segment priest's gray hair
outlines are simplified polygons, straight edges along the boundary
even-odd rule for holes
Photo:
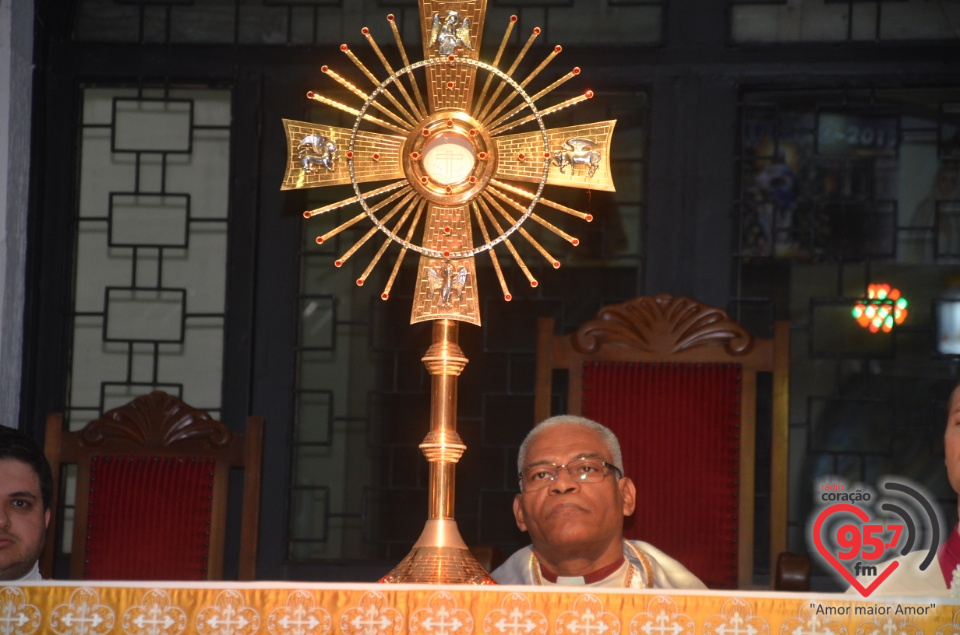
[[[560,425],[578,425],[596,431],[600,435],[610,454],[614,465],[623,473],[623,464],[621,448],[617,436],[607,427],[595,421],[581,416],[566,414],[560,414],[546,419],[534,426],[520,445],[518,456],[518,472],[522,472],[525,465],[529,446],[533,439],[543,432]]]

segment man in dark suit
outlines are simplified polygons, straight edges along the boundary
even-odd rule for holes
[[[38,559],[43,548],[46,529],[50,519],[50,501],[52,494],[52,479],[50,467],[41,449],[29,438],[15,429],[0,425],[0,581],[29,581],[41,579],[38,566]]]

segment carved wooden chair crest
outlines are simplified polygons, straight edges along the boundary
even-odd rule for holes
[[[769,546],[771,575],[779,554],[786,549],[789,324],[776,322],[772,340],[753,337],[723,311],[688,298],[658,295],[641,297],[606,307],[570,335],[555,335],[553,319],[542,318],[538,322],[535,415],[538,422],[555,413],[581,414],[609,426],[621,440],[626,473],[638,485],[638,510],[627,523],[627,537],[646,540],[682,562],[712,588],[754,588],[754,541]],[[763,436],[770,446],[757,449],[758,376],[770,375],[765,403]],[[756,510],[769,508],[769,539],[755,535],[754,522]],[[769,457],[770,473],[755,473],[757,451]],[[756,478],[769,482],[769,497],[756,500]],[[554,392],[553,379],[558,371],[566,375],[566,393]]]
[[[55,413],[48,416],[45,446],[54,477],[53,512],[41,565],[45,578],[52,576],[61,515],[63,466],[77,465],[77,483],[70,563],[70,579],[215,580],[222,579],[230,468],[244,469],[238,578],[242,580],[254,580],[258,531],[263,422],[260,417],[249,417],[245,434],[232,433],[220,422],[164,392],[156,391],[106,413],[76,432],[64,431],[62,414]]]

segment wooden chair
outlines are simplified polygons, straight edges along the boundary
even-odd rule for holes
[[[754,544],[755,478],[769,479],[769,542],[771,570],[786,549],[789,337],[789,323],[776,322],[772,339],[754,338],[721,310],[681,296],[641,296],[603,309],[570,335],[555,335],[553,319],[541,318],[538,323],[535,410],[536,422],[556,413],[580,414],[609,426],[621,439],[626,475],[634,479],[638,489],[637,511],[625,527],[627,537],[646,540],[682,562],[712,588],[754,588]],[[770,447],[756,448],[758,374],[772,374]],[[565,403],[554,395],[553,382],[557,370],[567,374]],[[756,452],[769,454],[770,474],[755,474]]]
[[[52,577],[61,513],[63,466],[77,464],[77,483],[70,563],[70,579],[199,580],[222,580],[230,468],[243,468],[243,485],[238,578],[242,580],[254,580],[258,532],[263,426],[261,417],[248,417],[246,434],[231,433],[222,423],[159,390],[111,411],[75,432],[64,431],[62,414],[52,413],[47,420],[45,450],[54,476],[53,514],[41,563],[44,577]]]
[[[468,545],[468,547],[471,553],[483,569],[489,573],[496,569],[506,560],[506,556],[500,548],[494,545],[484,544]]]

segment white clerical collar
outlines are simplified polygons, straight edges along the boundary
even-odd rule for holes
[[[14,582],[40,581],[43,579],[39,571],[39,567],[38,563],[35,563],[32,569],[26,574],[22,577],[17,580],[12,581]]]

